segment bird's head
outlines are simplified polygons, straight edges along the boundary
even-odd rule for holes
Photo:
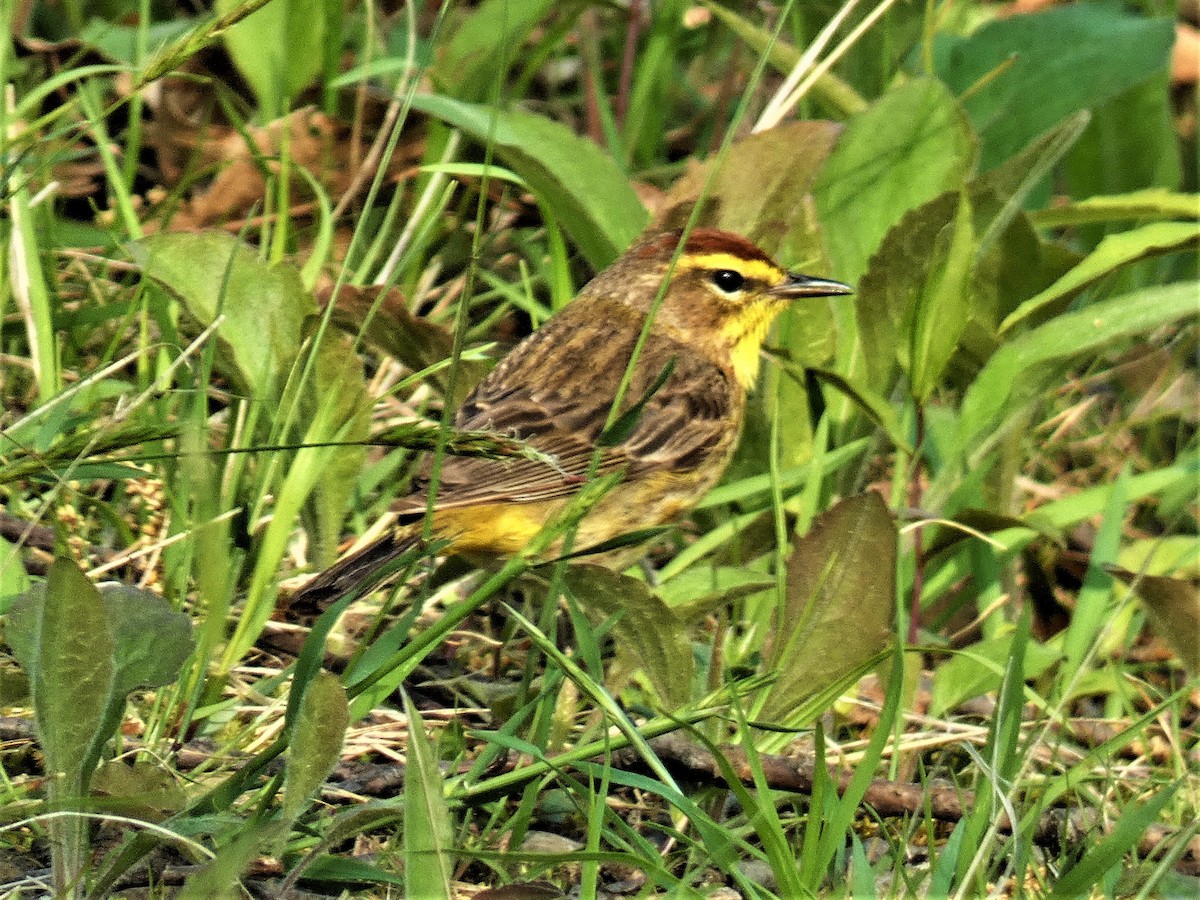
[[[852,289],[840,282],[794,273],[782,268],[754,243],[736,234],[716,229],[693,228],[676,259],[681,235],[679,231],[656,234],[634,245],[625,255],[598,276],[586,289],[588,293],[612,297],[644,314],[654,305],[664,279],[670,277],[656,314],[656,325],[675,334],[686,344],[732,370],[743,386],[749,387],[757,375],[760,353],[771,323],[780,312],[795,300],[850,294]]]

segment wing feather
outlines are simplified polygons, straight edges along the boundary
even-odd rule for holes
[[[595,319],[598,303],[574,313],[570,306],[511,351],[465,401],[454,422],[458,428],[490,430],[526,441],[555,460],[555,465],[533,460],[491,460],[448,456],[443,465],[436,508],[450,508],[500,501],[530,503],[569,498],[589,472],[621,375],[628,363],[642,323],[638,313],[614,303],[603,321]],[[670,338],[655,334],[645,345],[623,406],[626,410],[643,400],[667,364],[674,360],[670,379],[648,398],[633,431],[622,443],[602,450],[597,475],[623,470],[630,481],[649,471],[683,474],[698,467],[715,454],[724,458],[731,452],[743,400],[729,373]],[[396,511],[402,516],[424,514],[428,481],[423,478],[409,497],[397,502]]]

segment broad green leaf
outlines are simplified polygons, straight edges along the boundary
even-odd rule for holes
[[[897,365],[904,371],[911,372],[915,364],[913,353],[920,346],[915,330],[918,307],[927,307],[934,302],[929,293],[937,294],[944,275],[951,275],[963,294],[952,303],[959,317],[953,336],[955,341],[965,322],[964,305],[969,307],[968,284],[961,282],[961,259],[956,261],[953,274],[948,268],[949,252],[960,236],[959,213],[963,202],[958,191],[946,193],[910,211],[890,230],[873,256],[854,296],[855,314],[871,387],[878,392],[888,393],[889,375]]]
[[[349,721],[349,712],[346,692],[338,677],[328,672],[320,672],[307,687],[289,744],[283,811],[287,821],[296,821],[338,762]]]
[[[168,684],[176,679],[193,648],[191,618],[185,613],[175,609],[161,596],[151,591],[123,584],[105,584],[98,587],[105,607],[108,624],[114,640],[115,690],[122,698],[134,690]]]
[[[94,730],[99,743],[116,733],[123,718],[127,695],[136,689],[164,685],[176,679],[193,648],[190,617],[174,609],[161,596],[146,590],[120,584],[103,584],[98,589],[88,584],[92,592],[98,593],[103,611],[104,630],[93,646],[96,653],[105,648],[106,657],[95,664],[108,672],[108,699],[104,714]],[[36,621],[46,619],[48,584],[37,586],[14,604],[7,633],[14,654],[34,679],[35,690],[43,658],[37,649]],[[98,759],[98,742],[93,759],[84,762],[84,777],[88,775]],[[79,618],[81,623],[87,623],[86,613]],[[80,596],[88,594],[79,587]]]
[[[932,264],[911,308],[911,316],[905,322],[909,347],[909,370],[910,390],[919,404],[926,402],[939,384],[943,372],[956,348],[970,309],[969,291],[975,240],[970,202],[965,191],[960,192],[954,217],[938,234],[929,249]]]
[[[957,96],[968,93],[963,105],[982,138],[980,164],[986,170],[1007,160],[1040,134],[1077,111],[1095,107],[1165,67],[1173,38],[1173,22],[1170,18],[1148,19],[1114,4],[1086,3],[1055,8],[1044,12],[996,20],[965,37],[942,35],[934,43],[934,70]]]
[[[844,500],[815,519],[808,534],[798,539],[788,563],[786,607],[780,611],[779,626],[767,655],[766,668],[777,676],[755,718],[789,725],[794,711],[807,698],[873,658],[894,641],[895,579],[898,534],[891,514],[879,494],[870,492]]]
[[[994,355],[968,389],[963,400],[959,425],[959,444],[969,463],[985,442],[990,442],[1007,421],[1034,399],[1079,356],[1109,349],[1114,341],[1146,332],[1196,314],[1196,283],[1176,283],[1156,288],[1148,288],[1093,304],[1085,309],[1061,315],[1011,341]]]
[[[436,60],[429,73],[435,82],[448,88],[447,92],[462,99],[482,100],[496,76],[497,60],[510,53],[513,47],[522,47],[531,31],[555,6],[554,0],[524,0],[515,4],[509,0],[485,0],[472,7],[462,7],[470,10],[468,17],[456,27],[449,39],[437,41]]]
[[[1066,195],[1073,197],[1113,195],[1146,188],[1178,189],[1182,183],[1181,142],[1174,125],[1174,105],[1167,67],[1163,66],[1150,76],[1093,108],[1093,120],[1064,163],[1062,175]]]
[[[1007,633],[970,645],[939,664],[934,673],[929,715],[939,717],[954,709],[965,701],[999,689],[1004,676],[1006,662],[1013,655],[1013,643],[1015,632],[1010,629]],[[1025,678],[1037,678],[1061,658],[1061,652],[1053,647],[1031,641],[1025,647]]]
[[[1175,651],[1184,665],[1193,675],[1200,674],[1200,589],[1194,581],[1177,577],[1145,575],[1116,566],[1107,566],[1106,571],[1126,585],[1143,601],[1157,632]]]
[[[83,801],[103,744],[112,736],[106,725],[117,702],[114,690],[114,647],[103,601],[96,589],[72,560],[60,556],[52,563],[46,584],[20,597],[8,614],[6,637],[13,653],[29,675],[38,734],[48,777],[48,799],[52,808],[69,808]],[[83,819],[71,816],[51,821],[52,861],[56,896],[82,896],[75,888],[85,863],[87,848],[87,824]]]
[[[407,896],[446,900],[454,896],[450,882],[454,862],[452,852],[453,830],[444,794],[444,781],[422,719],[405,692],[403,698],[408,724],[407,764],[404,782],[404,817],[403,840]]]
[[[892,226],[908,211],[948,191],[961,187],[975,157],[974,138],[968,123],[947,89],[935,79],[914,80],[885,94],[868,109],[852,118],[818,178],[813,190],[831,259],[831,270],[841,280],[853,283],[866,271],[868,261]]]
[[[317,312],[311,297],[304,291],[298,272],[290,265],[269,266],[235,238],[215,232],[162,234],[130,246],[130,252],[143,269],[145,275],[182,300],[189,317],[205,328],[220,314],[225,317],[218,329],[218,358],[227,374],[246,395],[265,401],[278,401],[285,378],[301,345],[304,318]]]
[[[1097,248],[1046,290],[1028,300],[1004,320],[1000,327],[1001,333],[1007,332],[1020,323],[1036,315],[1044,315],[1047,308],[1057,308],[1100,279],[1138,260],[1160,255],[1188,250],[1200,246],[1200,222],[1156,222],[1106,237]]]
[[[1031,213],[1030,218],[1037,226],[1050,228],[1151,218],[1158,219],[1200,219],[1200,195],[1173,192],[1162,188],[1150,188],[1123,194],[1090,197],[1064,206],[1057,206]]]
[[[1044,289],[1069,265],[1072,258],[1064,249],[1041,241],[1021,209],[1031,190],[1067,152],[1087,122],[1087,114],[1080,114],[1038,137],[1020,155],[968,183],[965,195],[971,214],[970,220],[960,217],[963,199],[950,191],[911,211],[888,233],[861,281],[855,302],[860,338],[872,384],[886,391],[893,365],[898,364],[911,374],[914,395],[925,397],[936,385],[937,373],[920,376],[921,358],[933,350],[942,370],[957,353],[956,367],[966,370],[963,381],[987,360],[1000,344],[995,332],[1001,318],[1019,302]],[[960,256],[953,271],[945,267],[951,239],[958,239]],[[910,324],[923,308],[932,316],[917,333]],[[974,256],[969,272],[965,255],[968,251]],[[934,341],[922,352],[921,341]]]
[[[650,217],[616,163],[591,141],[548,119],[518,110],[506,111],[459,101],[440,95],[417,95],[412,106],[463,131],[478,142],[493,144],[497,158],[524,180],[531,190],[552,212],[597,271],[615,260],[637,237]]]
[[[577,565],[567,568],[564,574],[565,587],[589,615],[603,618],[617,616],[613,631],[618,640],[617,649],[630,668],[643,670],[669,710],[680,708],[690,699],[694,663],[691,643],[685,627],[663,600],[652,593],[644,582],[600,566]]]
[[[329,5],[323,0],[272,0],[266,6],[230,28],[224,35],[226,46],[234,63],[251,87],[259,101],[259,109],[268,119],[287,113],[287,103],[314,81],[324,65],[324,46]],[[215,0],[218,14],[227,15],[242,4],[239,0]]]
[[[52,564],[47,582],[17,599],[9,612],[5,635],[15,657],[29,675],[40,737],[48,771],[66,773],[64,793],[71,797],[82,789],[98,760],[100,745],[112,735],[101,732],[116,694],[115,642],[106,607],[99,593],[74,562],[61,556]]]
[[[976,229],[982,236],[977,246],[976,266],[972,275],[970,317],[959,338],[960,353],[954,362],[967,369],[958,383],[964,386],[1002,343],[998,330],[1001,321],[1028,298],[1040,293],[1061,277],[1081,260],[1082,256],[1062,243],[1043,239],[1033,227],[1024,211],[1020,211],[998,232],[993,228],[1011,207],[1009,203],[991,192],[977,190],[973,184],[968,190],[975,210]]]

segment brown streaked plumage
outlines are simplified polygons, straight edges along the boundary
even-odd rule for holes
[[[691,508],[719,479],[731,457],[740,431],[747,392],[756,377],[762,343],[776,314],[794,299],[850,293],[845,284],[788,273],[744,237],[712,229],[695,229],[677,259],[634,370],[622,412],[650,395],[629,436],[601,451],[596,474],[623,473],[621,480],[579,523],[574,547],[591,547],[629,532],[667,523]],[[465,401],[455,420],[456,428],[491,430],[524,440],[555,459],[556,466],[534,460],[502,461],[454,457],[445,460],[433,509],[433,533],[452,542],[454,551],[501,556],[517,552],[574,496],[587,477],[620,382],[680,240],[677,231],[644,239],[590,282],[573,302],[510,351]],[[398,524],[389,534],[318,575],[293,597],[293,606],[320,609],[371,579],[380,566],[414,545],[429,503],[426,484],[417,484],[412,494],[394,504]],[[669,365],[670,375],[657,391],[650,389]]]

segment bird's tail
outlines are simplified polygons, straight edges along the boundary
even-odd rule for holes
[[[287,608],[291,614],[297,616],[317,616],[336,602],[352,592],[362,595],[384,583],[402,567],[389,565],[422,544],[419,527],[395,529],[356,552],[338,561],[308,582],[287,601]]]

